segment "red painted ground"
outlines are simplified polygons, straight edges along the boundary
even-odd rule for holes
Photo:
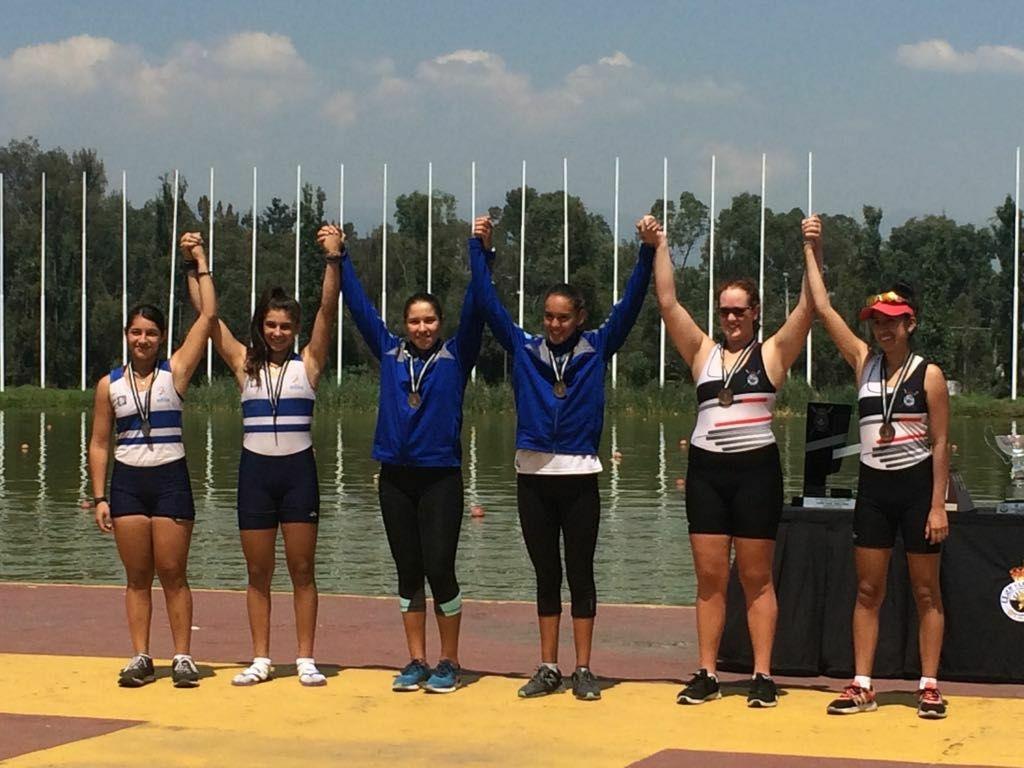
[[[4,738],[0,738],[0,761],[19,755],[109,733],[138,724],[137,721],[111,719],[24,715],[0,713],[0,734],[5,734]]]

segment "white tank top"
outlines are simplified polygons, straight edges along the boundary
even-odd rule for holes
[[[182,439],[182,401],[174,387],[169,361],[164,360],[158,363],[151,387],[152,393],[137,392],[144,409],[148,398],[149,408],[149,435],[145,433],[140,412],[123,367],[114,368],[110,373],[109,395],[116,421],[115,429],[116,437],[115,459],[123,464],[140,467],[158,466],[182,459],[185,455]]]
[[[697,419],[691,438],[691,444],[705,450],[717,453],[731,453],[754,450],[776,443],[772,428],[773,410],[776,398],[776,389],[767,377],[762,356],[762,344],[755,342],[746,363],[733,374],[729,387],[733,394],[732,404],[727,407],[721,406],[718,396],[723,387],[722,360],[722,348],[719,343],[710,354],[697,379],[696,390],[698,405]]]
[[[262,455],[275,456],[289,455],[303,451],[312,446],[311,425],[316,393],[309,382],[304,364],[300,355],[294,353],[285,366],[270,369],[272,381],[267,381],[266,371],[262,372],[258,383],[253,377],[248,378],[241,394],[243,418],[243,448]],[[276,392],[279,375],[284,375],[285,379],[280,388],[280,398],[277,405],[276,420],[271,400],[271,386]]]
[[[893,440],[887,443],[879,442],[879,431],[883,420],[880,375],[883,356],[879,354],[871,358],[864,367],[859,384],[859,430],[861,447],[860,462],[870,467],[882,470],[898,470],[918,464],[932,455],[924,380],[927,364],[921,356],[913,355],[905,382],[890,396],[895,397],[892,412]]]

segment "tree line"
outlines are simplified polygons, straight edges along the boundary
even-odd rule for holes
[[[45,149],[28,137],[0,148],[0,172],[4,177],[4,205],[7,385],[36,384],[39,379],[40,204],[42,172],[47,175],[46,316],[48,386],[75,388],[79,382],[81,175],[87,174],[87,358],[90,383],[121,361],[121,194],[94,150]],[[882,237],[882,209],[865,204],[861,218],[824,214],[826,277],[836,308],[853,325],[866,295],[885,289],[898,279],[913,286],[923,309],[914,345],[970,391],[1000,396],[1008,393],[1011,354],[1014,203],[1008,194],[985,227],[959,223],[944,214],[911,218]],[[208,231],[211,215],[215,226],[215,275],[222,317],[240,338],[248,338],[252,213],[202,195],[190,203],[188,181],[179,177],[178,231]],[[127,204],[129,304],[149,302],[167,311],[174,181],[166,175],[143,205]],[[528,331],[539,331],[544,291],[563,274],[563,195],[526,188],[524,323]],[[388,232],[388,325],[400,329],[403,299],[426,286],[427,195],[414,191],[396,196]],[[613,234],[609,221],[569,196],[570,280],[584,291],[592,324],[599,323],[612,306]],[[667,202],[669,234],[681,300],[702,327],[707,327],[709,208],[691,192]],[[801,210],[765,211],[765,332],[770,333],[784,322],[786,293],[795,305],[802,279]],[[446,311],[452,333],[470,275],[464,248],[470,223],[458,217],[455,195],[433,191],[433,289]],[[757,194],[741,193],[716,215],[715,280],[759,274],[760,202]],[[275,197],[257,216],[257,293],[270,284],[293,288],[295,206]],[[518,310],[521,190],[515,187],[488,212],[496,222],[494,280],[514,318]],[[302,188],[300,235],[300,296],[306,333],[316,309],[323,262],[316,255],[315,231],[326,220],[324,191],[307,183]],[[657,378],[659,331],[657,304],[650,299],[619,358],[619,375],[627,384],[642,385]],[[380,224],[363,233],[345,221],[348,252],[369,296],[380,297],[383,229]],[[815,335],[813,379],[816,387],[849,384],[850,373],[820,329]],[[350,322],[344,323],[344,371],[375,368],[375,362]],[[484,381],[502,380],[507,362],[504,351],[487,335],[477,371]],[[179,341],[193,318],[179,273],[172,332]],[[620,292],[631,270],[637,243],[631,236],[619,243]],[[686,382],[691,378],[677,354],[669,349],[665,377]],[[650,211],[661,218],[664,202],[655,200]],[[802,357],[793,368],[798,377],[805,367]],[[214,375],[228,375],[218,359]]]

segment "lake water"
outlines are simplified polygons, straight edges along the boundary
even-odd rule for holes
[[[11,410],[0,415],[0,580],[122,584],[124,575],[112,538],[96,531],[92,511],[80,507],[91,494],[84,457],[88,427],[85,413]],[[692,429],[693,418],[608,415],[600,452],[606,470],[601,474],[602,516],[596,567],[599,599],[607,602],[692,604],[695,587],[687,536],[683,494],[676,481],[685,475],[686,453],[678,444]],[[322,591],[370,595],[394,595],[396,579],[379,512],[374,478],[379,466],[369,458],[375,414],[318,414],[313,425],[322,503],[317,563],[318,582]],[[464,518],[457,571],[465,597],[533,599],[534,587],[532,571],[519,531],[515,505],[514,416],[503,414],[468,417],[464,426],[464,470],[467,506],[481,504],[487,514],[481,519]],[[240,589],[245,587],[245,569],[236,527],[235,492],[241,431],[240,417],[232,411],[185,415],[186,450],[198,513],[188,569],[192,586]],[[954,461],[977,502],[991,502],[1002,496],[1008,470],[983,442],[985,426],[1005,434],[1006,420],[954,419],[949,439],[959,447]],[[787,498],[800,493],[805,424],[802,418],[777,419],[775,428],[783,461]],[[856,457],[844,459],[842,471],[831,480],[834,485],[855,487]],[[274,587],[289,588],[282,555]],[[610,460],[613,449],[622,452],[621,462]]]

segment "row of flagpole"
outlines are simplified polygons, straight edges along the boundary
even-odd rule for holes
[[[1014,269],[1011,378],[1011,398],[1016,400],[1018,385],[1020,206],[1020,150],[1018,146],[1015,161]],[[41,388],[46,386],[46,176],[44,172],[41,176],[39,380]],[[86,389],[87,174],[82,173],[81,242],[81,348],[80,387]],[[711,156],[709,226],[708,333],[713,336],[715,291],[714,277],[716,206],[716,156]],[[6,382],[4,261],[4,176],[0,172],[0,392],[4,391]],[[173,329],[179,194],[179,172],[175,169],[172,199],[172,218],[168,326]],[[381,315],[386,318],[387,304],[388,167],[384,163],[382,182],[382,260]],[[523,160],[521,196],[518,313],[520,326],[524,320],[525,236],[526,208],[526,164]],[[767,175],[766,154],[762,154],[760,207],[759,290],[761,297],[761,320],[764,312],[766,179]],[[255,312],[258,205],[258,171],[254,166],[252,178],[252,225],[250,314]],[[613,253],[613,303],[618,303],[619,189],[619,158],[615,158],[614,176]],[[300,285],[301,209],[301,166],[296,166],[296,178],[294,259],[295,299],[299,298]],[[126,174],[122,171],[122,325],[127,323],[127,207]],[[569,281],[569,206],[567,157],[563,160],[563,281]],[[433,166],[428,162],[427,291],[432,287],[433,192]],[[209,266],[212,271],[214,256],[214,170],[210,167],[208,239]],[[669,228],[668,196],[668,157],[663,162],[662,225]],[[659,347],[659,387],[665,384],[665,325],[661,321]],[[807,215],[813,212],[813,153],[809,152],[807,168]],[[337,346],[337,382],[341,380],[343,313],[339,312]],[[344,163],[339,165],[339,223],[344,226]],[[808,384],[812,384],[813,342],[808,332],[805,377]],[[476,164],[471,162],[471,221],[476,217]],[[207,342],[207,378],[212,378],[212,346]],[[612,358],[612,387],[617,386],[617,357]],[[126,341],[122,338],[122,357],[127,358]],[[168,334],[168,356],[171,352],[172,334]],[[758,335],[763,339],[763,326]]]

